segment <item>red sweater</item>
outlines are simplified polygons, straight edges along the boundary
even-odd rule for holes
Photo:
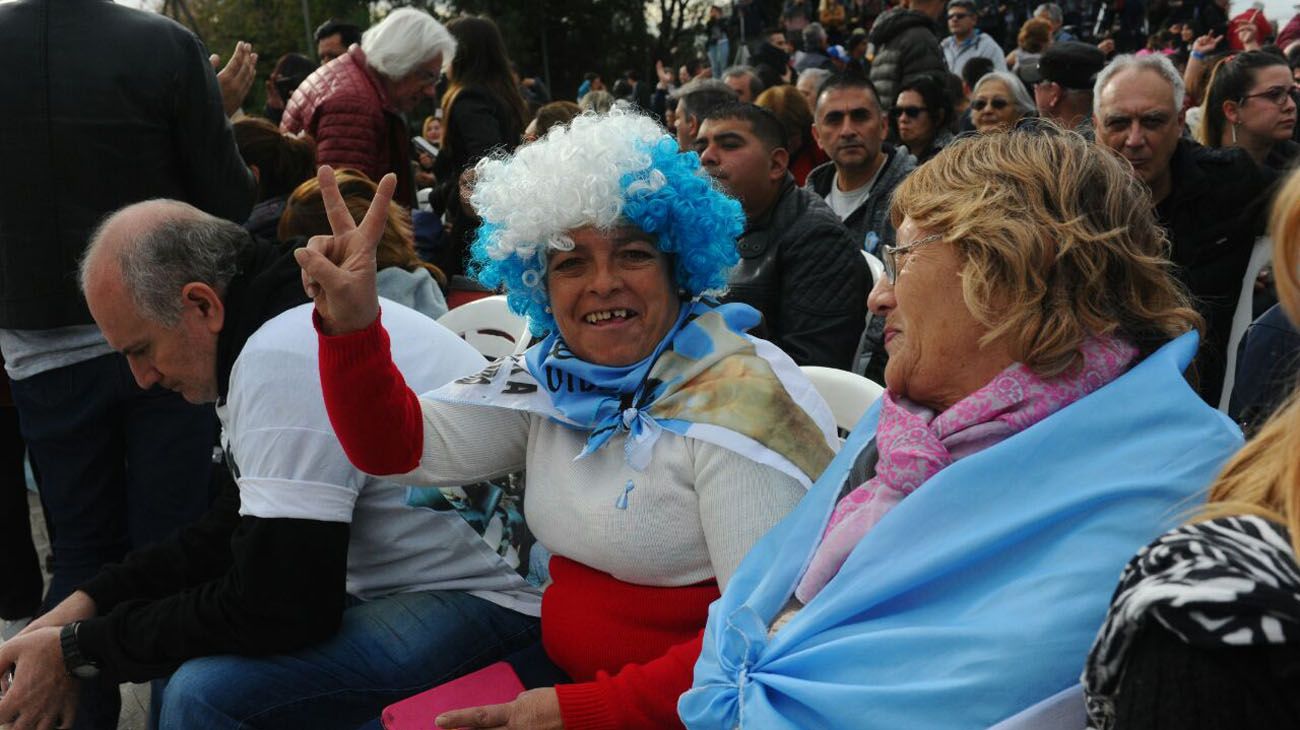
[[[677,698],[690,687],[710,603],[720,596],[715,582],[672,588],[634,585],[556,554],[550,564],[552,583],[544,595],[542,609],[543,644],[550,658],[578,683],[556,687],[565,728],[590,729],[682,727],[676,712]],[[418,397],[410,390],[391,359],[388,336],[378,318],[368,329],[342,336],[318,336],[322,388],[331,423],[349,459],[358,469],[371,474],[405,473],[418,466],[423,447],[423,422]]]

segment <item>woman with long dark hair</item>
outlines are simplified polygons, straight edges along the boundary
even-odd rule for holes
[[[1297,117],[1297,104],[1293,96],[1294,82],[1289,66],[1283,57],[1264,51],[1250,51],[1233,56],[1221,62],[1213,71],[1203,106],[1202,119],[1197,140],[1209,147],[1241,147],[1260,165],[1280,171],[1289,169],[1300,151],[1300,146],[1291,140]]]
[[[442,98],[443,135],[439,154],[434,164],[435,186],[429,200],[436,211],[444,214],[451,233],[442,247],[435,252],[433,262],[449,276],[464,274],[466,250],[478,225],[477,218],[464,202],[461,190],[464,173],[490,151],[499,148],[511,151],[517,146],[528,120],[527,106],[516,86],[503,39],[495,23],[487,18],[461,17],[446,26],[458,45],[448,72],[449,85]]]

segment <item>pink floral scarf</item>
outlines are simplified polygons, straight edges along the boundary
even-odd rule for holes
[[[1135,346],[1114,337],[1087,340],[1081,348],[1084,363],[1054,378],[1042,379],[1021,363],[1013,363],[984,386],[938,415],[921,405],[884,393],[875,442],[879,453],[874,476],[840,500],[830,518],[823,539],[794,595],[806,605],[837,573],[853,549],[889,510],[949,464],[1008,438],[1105,385],[1125,372],[1137,353]]]

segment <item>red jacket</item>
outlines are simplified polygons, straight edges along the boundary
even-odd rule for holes
[[[317,141],[317,163],[358,169],[376,182],[387,172],[398,174],[398,189],[394,199],[409,207],[413,198],[413,187],[407,126],[400,112],[390,104],[379,74],[367,65],[365,53],[355,44],[346,54],[319,68],[304,80],[289,100],[281,121],[281,130],[292,133],[307,132]]]

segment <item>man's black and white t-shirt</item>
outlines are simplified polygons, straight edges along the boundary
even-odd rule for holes
[[[412,488],[363,474],[350,464],[329,423],[319,380],[317,334],[311,322],[311,303],[288,310],[263,324],[247,341],[232,369],[227,403],[217,409],[223,428],[223,442],[240,491],[240,515],[268,519],[285,518],[350,524],[346,582],[348,594],[366,600],[397,593],[427,590],[464,591],[504,607],[535,616],[540,615],[540,595],[454,510],[437,510],[416,506],[421,500],[408,494]],[[423,315],[395,303],[381,300],[383,323],[391,338],[393,359],[410,387],[419,394],[483,369],[484,359],[458,336]]]

